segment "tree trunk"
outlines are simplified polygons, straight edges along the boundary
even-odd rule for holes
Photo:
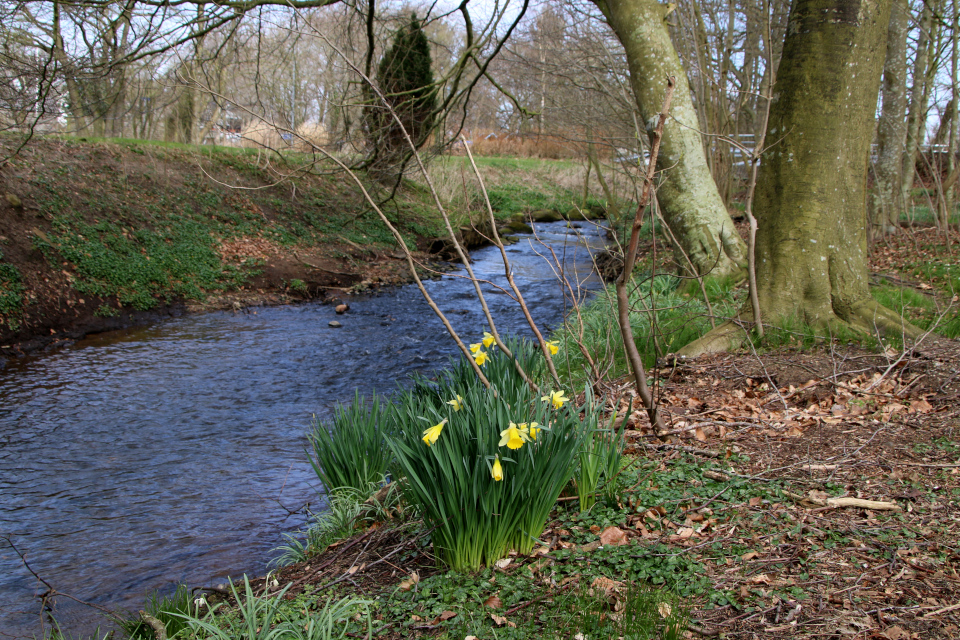
[[[881,91],[882,109],[878,125],[878,151],[875,172],[875,191],[873,195],[872,218],[871,223],[873,232],[878,234],[895,233],[899,228],[899,216],[904,204],[900,198],[900,175],[906,132],[906,41],[909,22],[909,8],[906,0],[893,0],[886,46],[886,56],[883,69],[883,82]]]
[[[676,78],[677,88],[657,163],[665,178],[657,193],[664,217],[684,251],[700,275],[722,276],[741,273],[746,260],[746,250],[721,199],[707,163],[687,78],[670,38],[664,18],[668,8],[654,0],[595,0],[625,49],[635,100],[650,135],[656,122],[656,116],[664,97],[669,75]],[[686,260],[680,258],[678,264],[687,265]]]
[[[918,41],[913,69],[913,82],[910,93],[910,101],[907,125],[907,134],[901,168],[901,198],[905,207],[909,208],[912,203],[911,193],[913,186],[916,168],[917,154],[924,133],[926,116],[928,94],[926,90],[930,51],[930,41],[929,34],[934,25],[933,18],[933,11],[929,3],[925,1],[920,20]]]
[[[758,293],[764,320],[775,325],[794,318],[812,326],[828,329],[843,325],[871,333],[918,335],[920,331],[871,299],[868,284],[866,230],[866,181],[871,138],[890,14],[890,0],[795,0],[773,95],[767,140],[781,140],[763,155],[756,197],[759,226],[757,239]],[[729,322],[680,351],[682,356],[724,350],[740,344],[745,336],[741,327]],[[741,316],[748,319],[752,314],[746,309]]]

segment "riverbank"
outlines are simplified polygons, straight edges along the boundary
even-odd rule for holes
[[[666,438],[656,439],[644,414],[637,409],[625,427],[628,453],[615,500],[603,499],[583,514],[572,497],[558,503],[533,554],[512,556],[476,574],[453,573],[438,567],[423,524],[388,507],[318,554],[251,582],[254,593],[276,598],[282,615],[295,616],[341,597],[360,597],[369,603],[375,638],[502,638],[569,637],[587,630],[607,638],[637,596],[681,608],[687,630],[668,637],[782,638],[799,637],[955,638],[960,620],[957,534],[960,486],[955,435],[958,414],[951,401],[960,391],[953,367],[958,357],[955,344],[943,342],[905,358],[901,368],[891,372],[888,357],[853,347],[804,351],[782,349],[761,361],[752,354],[717,355],[678,366],[660,379],[662,410],[673,430]],[[622,412],[632,401],[629,379],[607,381],[601,387]],[[236,612],[235,603],[213,589],[206,597]],[[369,623],[362,616],[350,630],[365,638]]]
[[[7,165],[0,180],[0,358],[63,345],[92,333],[146,323],[189,312],[291,303],[311,299],[329,300],[411,281],[407,266],[398,245],[359,191],[342,175],[311,174],[311,159],[298,154],[284,156],[253,149],[197,147],[137,141],[89,141],[53,138],[36,140]],[[483,167],[491,176],[490,199],[507,232],[525,230],[522,220],[532,213],[540,220],[561,219],[581,196],[575,163],[490,159]],[[423,275],[446,270],[439,263],[452,257],[444,226],[429,191],[410,181],[384,210],[426,267]],[[467,246],[484,244],[485,215],[474,192],[464,193],[463,158],[440,159],[438,188]],[[9,153],[15,140],[0,137],[0,153]],[[602,215],[603,210],[591,196],[592,215]]]

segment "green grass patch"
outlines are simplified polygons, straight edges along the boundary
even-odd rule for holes
[[[706,333],[711,327],[708,309],[701,296],[685,295],[676,290],[681,280],[675,277],[663,275],[654,277],[636,276],[629,287],[629,300],[631,308],[631,325],[635,340],[645,366],[652,366],[657,358],[677,350]],[[600,370],[613,377],[626,374],[629,370],[617,319],[617,308],[614,287],[610,285],[581,310],[583,344]],[[578,386],[592,377],[589,364],[577,345],[580,330],[576,314],[570,314],[565,325],[552,336],[562,344],[562,354],[556,358],[558,370],[573,385]],[[718,323],[734,314],[739,305],[739,295],[735,290],[731,281],[707,281],[708,294]]]
[[[78,278],[74,285],[79,292],[104,297],[116,297],[119,302],[140,311],[155,307],[159,297],[202,300],[207,292],[236,288],[242,284],[251,271],[222,263],[209,230],[193,220],[178,220],[159,230],[129,229],[108,221],[89,225],[81,219],[60,218],[55,221],[50,243],[37,240],[50,263],[62,259],[74,264]]]

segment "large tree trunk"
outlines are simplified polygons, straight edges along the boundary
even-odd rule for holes
[[[656,123],[656,117],[664,98],[668,76],[676,77],[677,87],[656,168],[664,173],[665,181],[658,189],[657,196],[666,221],[699,274],[717,276],[740,273],[745,263],[746,250],[721,199],[707,163],[686,75],[671,41],[664,18],[667,7],[654,0],[595,0],[625,49],[636,103],[650,134]],[[686,265],[686,260],[681,258],[679,264]]]
[[[759,227],[757,239],[758,293],[764,321],[775,325],[791,318],[823,329],[843,325],[871,333],[918,335],[920,331],[874,301],[868,287],[866,224],[866,175],[890,10],[890,0],[795,0],[775,87],[767,140],[780,140],[763,155],[755,202]],[[729,349],[744,339],[743,329],[729,322],[679,352],[684,355]]]
[[[873,196],[871,227],[875,234],[895,233],[899,228],[899,216],[904,204],[900,199],[900,174],[906,134],[906,73],[907,69],[906,50],[906,41],[909,22],[909,7],[906,0],[893,0],[886,46],[886,56],[883,69],[883,82],[881,91],[882,109],[878,125],[878,150],[875,171],[875,190]]]

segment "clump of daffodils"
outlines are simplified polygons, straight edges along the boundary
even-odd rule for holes
[[[439,556],[453,570],[475,571],[498,560],[514,549],[528,554],[541,533],[558,496],[574,474],[581,444],[596,428],[598,411],[592,405],[583,410],[571,406],[564,391],[551,391],[547,397],[532,389],[519,375],[512,360],[494,350],[495,336],[485,332],[481,340],[469,346],[474,361],[484,369],[493,388],[483,386],[468,361],[462,360],[427,390],[399,394],[395,416],[398,424],[389,443],[407,483],[407,497],[434,529],[430,535]],[[505,342],[527,372],[534,372],[543,357],[532,344],[514,340]]]

